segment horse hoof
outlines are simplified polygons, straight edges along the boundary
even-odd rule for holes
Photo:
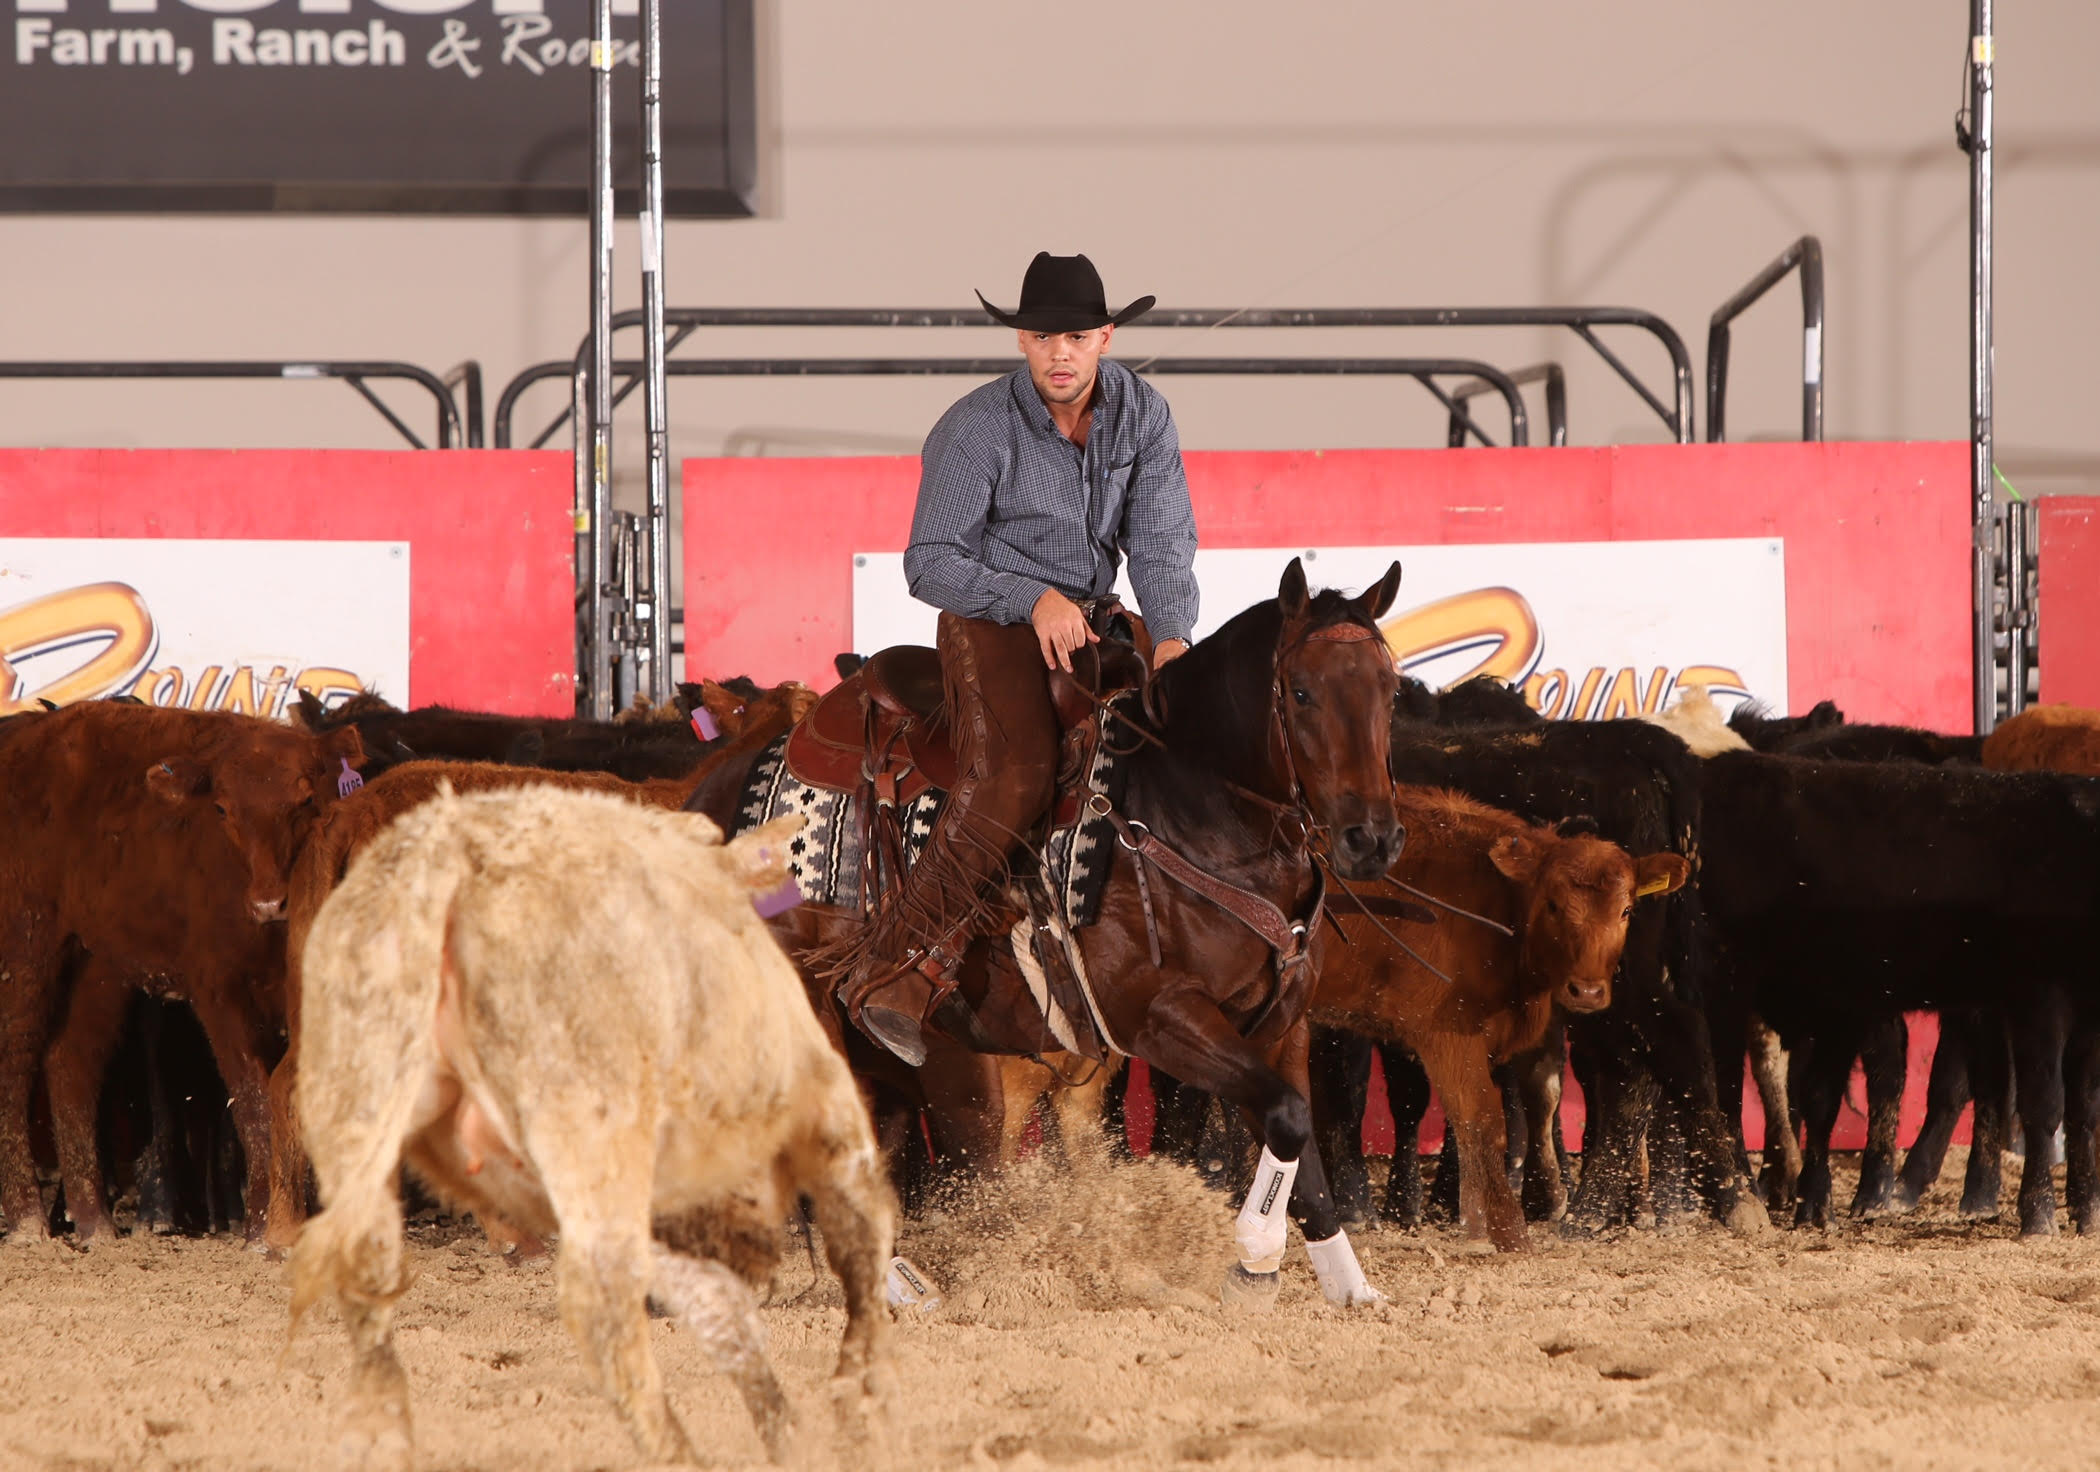
[[[1226,1307],[1247,1312],[1266,1313],[1273,1309],[1280,1293],[1280,1271],[1258,1274],[1249,1272],[1239,1264],[1233,1264],[1220,1286],[1220,1301]]]

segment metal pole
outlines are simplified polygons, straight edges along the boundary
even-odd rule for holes
[[[648,506],[645,542],[647,569],[645,602],[637,611],[647,632],[649,649],[646,691],[652,704],[666,701],[671,694],[668,531],[669,476],[664,263],[665,218],[661,113],[661,0],[642,0],[641,81],[642,210],[640,228],[644,314],[644,357],[647,381],[645,402]]]
[[[606,602],[611,501],[612,389],[613,369],[612,294],[614,199],[612,156],[612,70],[616,54],[612,30],[612,0],[593,0],[591,53],[593,95],[590,242],[591,267],[590,302],[592,328],[591,411],[588,433],[590,504],[588,590],[589,714],[607,720],[614,714]]]
[[[1972,331],[1971,356],[1972,388],[1972,559],[1974,719],[1977,734],[1988,734],[1994,726],[1996,710],[1994,643],[1994,561],[1992,269],[1992,71],[1994,60],[1991,0],[1971,0],[1970,62]]]

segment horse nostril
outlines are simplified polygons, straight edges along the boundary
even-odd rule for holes
[[[1344,849],[1353,855],[1370,853],[1377,845],[1365,826],[1357,825],[1342,830],[1341,838]]]

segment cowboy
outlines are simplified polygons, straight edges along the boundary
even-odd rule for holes
[[[1163,395],[1107,354],[1116,328],[1153,307],[1148,295],[1111,314],[1098,272],[1087,257],[1039,253],[1026,270],[1017,311],[1005,313],[977,294],[991,317],[1016,331],[1026,366],[963,397],[935,424],[922,453],[922,478],[904,567],[912,595],[939,608],[937,644],[959,777],[933,834],[893,900],[871,922],[838,997],[861,1030],[910,1064],[925,1058],[924,1025],[955,990],[957,965],[987,907],[982,895],[1055,795],[1058,731],[1048,683],[1119,609],[1112,592],[1125,555],[1157,668],[1186,650],[1199,607],[1192,567],[1197,538],[1175,426]]]

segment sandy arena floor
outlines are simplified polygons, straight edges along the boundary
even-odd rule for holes
[[[1230,1254],[1227,1207],[1177,1171],[1134,1165],[1076,1209],[1028,1180],[1009,1199],[910,1227],[905,1248],[940,1280],[948,1301],[930,1321],[901,1325],[889,1446],[899,1467],[1314,1466],[1796,1468],[2093,1466],[2100,1458],[2100,1245],[2069,1238],[2021,1245],[2005,1226],[1960,1223],[1944,1185],[1918,1217],[1747,1243],[1705,1228],[1570,1244],[1535,1228],[1536,1255],[1503,1260],[1468,1249],[1447,1232],[1369,1235],[1361,1255],[1391,1306],[1344,1315],[1323,1305],[1295,1240],[1280,1306],[1266,1317],[1229,1315],[1215,1304],[1214,1285]],[[83,1254],[53,1243],[0,1248],[0,1468],[246,1469],[328,1467],[346,1380],[347,1345],[332,1311],[317,1313],[285,1356],[285,1271],[231,1241],[126,1240]],[[410,1257],[421,1276],[402,1304],[400,1341],[413,1388],[422,1469],[631,1468],[636,1460],[622,1424],[591,1386],[557,1318],[550,1265],[494,1260],[471,1231],[420,1227]],[[822,1391],[843,1319],[830,1281],[766,1311],[775,1360],[802,1414],[806,1462],[861,1467],[873,1449],[833,1445]],[[658,1320],[652,1330],[673,1400],[698,1444],[726,1465],[757,1465],[761,1450],[739,1406],[683,1333]],[[799,1245],[782,1270],[781,1298],[811,1284]]]

